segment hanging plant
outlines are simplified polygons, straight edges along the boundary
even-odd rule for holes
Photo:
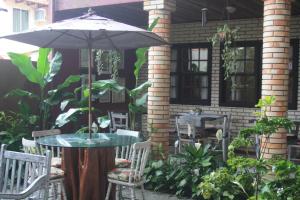
[[[233,46],[234,42],[238,39],[239,35],[238,34],[238,28],[231,29],[226,23],[224,26],[218,28],[217,31],[209,40],[212,44],[214,47],[217,43],[225,45],[222,51],[222,55],[221,55],[223,63],[222,67],[224,67],[224,79],[227,80],[231,75],[235,73],[237,69],[236,64],[237,57],[238,53],[238,49],[234,47]]]

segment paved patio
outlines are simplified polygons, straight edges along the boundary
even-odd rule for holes
[[[147,190],[145,192],[145,199],[148,200],[176,200],[181,199],[173,195],[167,194],[165,193],[155,192]],[[136,192],[136,199],[141,200],[142,198],[141,190],[139,189],[137,189]],[[123,194],[125,198],[130,196],[130,193],[128,189],[126,189]],[[188,199],[184,199],[182,200],[186,200]]]

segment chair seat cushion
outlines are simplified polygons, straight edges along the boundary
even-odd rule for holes
[[[129,181],[130,172],[134,171],[129,168],[114,168],[113,170],[108,173],[108,178],[112,179],[126,182]],[[135,178],[135,181],[138,181],[138,178]]]
[[[60,168],[61,167],[62,159],[57,157],[53,157],[51,160],[51,166],[54,167]]]
[[[62,178],[64,175],[65,174],[63,170],[56,167],[51,167],[50,174],[50,180],[60,178]]]
[[[131,164],[131,161],[127,160],[128,159],[116,158],[115,160],[115,164],[116,168],[129,168]]]

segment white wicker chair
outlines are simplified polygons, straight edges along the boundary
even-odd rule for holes
[[[43,145],[38,145],[38,146],[40,153],[43,153],[43,151],[48,150],[50,150],[52,153],[52,157],[51,166],[56,167],[60,167],[61,165],[61,156],[62,152],[60,147],[56,147]],[[35,140],[41,137],[54,135],[58,135],[62,133],[61,132],[59,129],[54,129],[50,130],[34,131],[32,133],[32,136],[34,139]]]
[[[129,159],[130,157],[130,152],[131,154],[130,150],[132,150],[132,145],[128,145],[128,146],[117,147],[116,150],[116,158]],[[139,133],[138,131],[134,131],[121,129],[117,129],[116,134],[119,135],[130,136],[139,138],[137,137],[139,137]]]
[[[111,120],[110,127],[110,132],[114,132],[118,129],[123,129],[127,130],[129,129],[128,114],[129,113],[122,114],[124,113],[121,113],[109,112],[109,116]]]
[[[50,192],[51,198],[53,195],[54,199],[59,199],[59,197],[63,197],[64,200],[68,199],[67,198],[65,189],[63,181],[64,181],[64,171],[59,168],[51,166],[49,182],[50,187],[49,189],[53,192]],[[38,146],[35,140],[28,140],[24,138],[22,138],[23,151],[26,153],[35,154],[40,154],[40,148],[38,148]],[[58,191],[59,185],[61,191]],[[45,152],[45,150],[42,150],[42,152]],[[61,193],[63,195],[58,195]]]
[[[16,152],[8,151],[6,149],[6,145],[3,144],[1,147],[0,156],[0,199],[25,199],[29,200],[38,199],[48,199],[48,183],[50,172],[51,152],[46,150],[45,156]]]
[[[108,178],[109,184],[105,200],[108,200],[110,195],[111,187],[112,189],[112,184],[116,184],[117,188],[117,196],[123,196],[121,195],[123,194],[120,195],[120,189],[123,187],[121,186],[130,187],[131,199],[135,199],[135,188],[141,185],[143,199],[145,199],[144,194],[144,181],[145,181],[143,177],[144,170],[148,157],[148,156],[150,152],[151,144],[150,140],[145,142],[140,142],[136,143],[133,145],[132,160],[130,168],[116,168],[112,170],[112,171],[108,173]]]
[[[179,148],[178,149],[178,151],[175,150],[175,152],[181,152],[182,146],[183,144],[187,144],[194,143],[195,141],[195,127],[191,124],[189,125],[188,122],[184,119],[181,117],[176,117],[175,121],[176,125],[177,138],[178,138],[176,142],[175,140],[175,149]],[[191,131],[190,129],[190,133],[191,132],[189,135],[189,127],[190,126]]]

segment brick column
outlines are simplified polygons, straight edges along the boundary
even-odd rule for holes
[[[267,114],[270,116],[274,116],[283,117],[287,116],[288,104],[288,64],[289,60],[290,30],[291,0],[264,0],[264,20],[263,43],[263,56],[262,79],[262,98],[272,95],[276,97],[276,101],[275,105],[271,107]],[[274,155],[281,155],[286,156],[287,150],[286,130],[280,129],[278,132],[271,135],[270,140],[266,148],[264,155],[265,158],[270,158]],[[263,138],[264,143],[265,138]]]
[[[166,46],[151,47],[148,54],[148,79],[152,84],[148,91],[148,111],[147,120],[148,130],[151,135],[151,139],[154,151],[157,151],[158,144],[162,144],[164,151],[168,153],[169,143],[169,117],[170,73],[170,45],[164,45]],[[144,0],[144,10],[149,11],[149,24],[151,24],[155,19],[159,17],[159,21],[153,31],[154,32],[169,42],[170,36],[171,12],[175,10],[176,5],[174,0]]]

